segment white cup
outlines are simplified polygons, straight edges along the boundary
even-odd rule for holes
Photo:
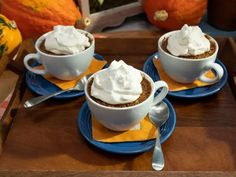
[[[24,57],[24,64],[27,69],[32,72],[36,74],[44,75],[49,73],[50,74],[55,77],[62,80],[72,80],[76,78],[87,69],[93,58],[95,47],[95,40],[93,35],[83,30],[77,29],[78,30],[82,33],[87,34],[90,39],[91,44],[88,48],[81,52],[75,54],[65,55],[57,55],[49,54],[45,53],[39,49],[39,47],[42,41],[45,40],[46,36],[52,32],[49,32],[45,34],[38,38],[35,44],[35,46],[37,53],[33,53],[29,54]],[[36,60],[36,61],[44,66],[44,69],[36,69],[30,66],[29,63],[30,60]]]
[[[164,70],[170,78],[171,78],[177,82],[184,83],[191,83],[198,79],[203,82],[212,83],[218,82],[222,77],[224,73],[223,69],[219,64],[215,63],[216,57],[217,57],[218,49],[219,48],[217,42],[211,36],[210,39],[215,44],[216,48],[214,53],[210,56],[205,58],[199,59],[192,59],[174,56],[164,50],[163,51],[162,44],[163,40],[167,38],[177,32],[178,31],[173,31],[168,33],[167,33],[160,37],[158,41],[158,45],[159,57],[161,64]],[[208,78],[204,75],[208,70],[213,70],[216,74],[214,78]]]
[[[145,73],[141,71],[140,71],[144,77],[148,80],[151,86],[151,92],[148,98],[139,104],[127,107],[111,107],[102,105],[93,100],[89,94],[88,93],[88,84],[93,77],[93,76],[86,82],[85,89],[85,93],[87,102],[90,109],[97,121],[107,128],[116,131],[123,131],[128,130],[139,124],[142,119],[147,115],[151,107],[161,102],[166,96],[168,92],[168,85],[163,81],[152,82],[154,81]],[[158,93],[158,95],[154,96],[155,92],[160,89],[162,90]],[[103,70],[99,71],[100,72]]]

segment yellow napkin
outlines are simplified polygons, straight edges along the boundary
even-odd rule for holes
[[[139,141],[143,141],[153,139],[155,138],[157,134],[157,130],[155,126],[150,122],[147,116],[141,121],[140,126],[138,129],[136,129],[125,131],[120,132],[118,131],[113,131],[108,129],[95,120],[97,119],[95,119],[92,115],[92,129],[93,139],[97,140],[95,141],[106,142],[110,142],[108,143],[115,142],[122,142]]]
[[[193,83],[189,84],[184,84],[176,82],[173,80],[167,75],[162,67],[159,59],[153,59],[153,62],[159,74],[161,80],[167,82],[170,91],[178,91],[185,90],[193,88],[207,86],[207,85],[211,85],[211,83],[207,83],[199,81],[200,80],[195,80]],[[210,78],[214,78],[214,73],[211,71],[207,71],[205,75]]]
[[[94,73],[100,70],[104,67],[107,62],[108,61],[102,60],[98,60],[94,58],[90,64],[87,70],[78,77],[78,79],[72,80],[70,81],[66,81],[58,79],[48,74],[43,76],[44,78],[57,86],[63,90],[70,89],[68,88],[73,88],[82,77],[91,73]],[[37,69],[42,68],[42,66],[37,66]]]

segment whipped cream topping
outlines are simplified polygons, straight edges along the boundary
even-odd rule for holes
[[[205,37],[205,35],[202,31],[198,26],[189,26],[185,24],[181,29],[175,33],[171,34],[168,39],[168,43],[167,48],[169,52],[175,56],[193,56],[197,55],[202,54],[210,50],[210,44],[209,40]]]
[[[48,35],[46,36],[45,43],[45,48],[49,51],[56,54],[73,54],[78,53],[84,50],[85,50],[85,48],[90,46],[89,38],[78,30],[72,26],[68,26],[56,25],[58,26],[54,26],[54,28],[52,32]]]
[[[94,78],[93,83],[91,87],[91,95],[96,98],[101,100],[109,104],[122,104],[129,103],[138,99],[142,91],[141,81],[143,79],[141,74],[140,71],[131,66],[126,64],[124,61],[120,60],[118,61],[114,60],[107,69],[104,70],[94,75]]]

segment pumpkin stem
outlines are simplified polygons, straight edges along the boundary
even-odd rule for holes
[[[158,10],[160,11],[156,11],[154,14],[153,18],[156,22],[156,20],[160,21],[164,21],[168,18],[168,14],[166,10]]]
[[[10,21],[9,24],[10,27],[14,29],[17,29],[17,25],[16,25],[15,21]]]

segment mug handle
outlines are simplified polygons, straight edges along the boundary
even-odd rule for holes
[[[24,57],[24,64],[27,69],[32,72],[36,74],[44,75],[48,72],[44,69],[36,69],[30,66],[28,63],[29,60],[33,60],[33,59],[37,61],[39,63],[41,63],[40,56],[38,53],[32,53],[34,54],[29,54]]]
[[[153,106],[156,105],[162,101],[166,96],[168,94],[169,88],[166,82],[162,81],[158,81],[154,83],[155,91],[155,92],[159,89],[161,89],[160,93],[156,96],[155,96],[152,104]]]
[[[199,78],[199,80],[203,82],[210,83],[215,83],[219,81],[223,76],[224,72],[223,67],[216,63],[212,63],[208,65],[203,69],[206,71],[206,72],[210,70],[214,70],[216,74],[217,75],[213,78],[209,78],[205,76],[205,71]]]

